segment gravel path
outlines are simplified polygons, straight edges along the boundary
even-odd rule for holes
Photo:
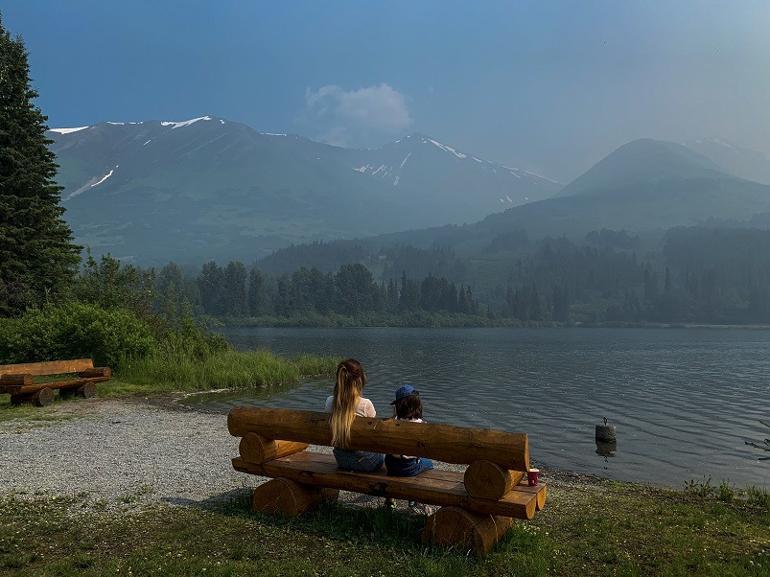
[[[0,492],[47,493],[68,495],[86,493],[95,498],[114,499],[160,500],[170,502],[199,501],[237,489],[255,485],[254,479],[233,470],[229,459],[237,454],[238,440],[227,433],[226,416],[170,409],[143,403],[95,400],[77,402],[77,413],[63,404],[55,408],[67,419],[28,426],[22,421],[5,422],[0,429]]]

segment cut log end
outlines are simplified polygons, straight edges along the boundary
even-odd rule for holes
[[[81,397],[86,398],[91,398],[96,396],[96,387],[95,383],[90,383],[90,382],[82,385],[77,389],[76,394]]]
[[[326,491],[319,489],[305,486],[285,478],[276,478],[260,485],[254,490],[252,497],[252,509],[256,512],[287,517],[295,517],[315,508],[322,502],[336,499],[338,491]]]
[[[512,519],[505,517],[501,517],[473,513],[458,507],[443,507],[427,519],[422,535],[423,542],[437,546],[450,547],[464,551],[470,550],[479,555],[487,554],[512,525]]]
[[[288,441],[274,441],[254,433],[249,433],[241,439],[239,446],[239,451],[241,458],[245,461],[250,463],[261,464],[274,459],[283,457],[303,451],[310,445],[304,443]]]
[[[33,404],[39,407],[43,407],[48,405],[53,402],[54,397],[54,393],[51,388],[45,387],[33,394],[31,399]]]
[[[465,470],[464,483],[467,493],[473,497],[497,500],[501,498],[520,482],[524,476],[524,472],[507,470],[490,461],[480,460],[474,462]]]

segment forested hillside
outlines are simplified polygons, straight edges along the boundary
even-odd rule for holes
[[[693,227],[670,229],[658,250],[642,250],[639,238],[623,232],[606,230],[589,233],[583,241],[575,242],[562,237],[532,241],[519,234],[507,245],[489,250],[483,258],[462,258],[449,249],[385,248],[368,251],[343,245],[339,260],[352,257],[347,263],[324,269],[300,267],[291,272],[275,273],[234,261],[222,266],[212,261],[200,268],[184,270],[173,263],[151,274],[158,286],[159,309],[188,307],[199,314],[242,319],[249,318],[307,320],[332,315],[392,322],[399,317],[417,312],[439,315],[466,314],[506,322],[549,322],[572,323],[641,322],[756,323],[770,323],[770,230]]]

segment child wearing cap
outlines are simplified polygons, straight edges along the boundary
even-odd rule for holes
[[[394,406],[395,419],[400,420],[420,423],[424,422],[422,418],[423,411],[419,392],[410,384],[405,384],[396,391],[395,400],[390,404]],[[384,457],[388,476],[415,476],[426,470],[434,469],[431,460],[423,457],[404,455],[395,455],[389,454]]]

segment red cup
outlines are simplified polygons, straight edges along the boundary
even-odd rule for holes
[[[539,469],[533,468],[528,470],[527,476],[528,478],[528,486],[537,486],[539,483],[539,475],[540,473]]]

